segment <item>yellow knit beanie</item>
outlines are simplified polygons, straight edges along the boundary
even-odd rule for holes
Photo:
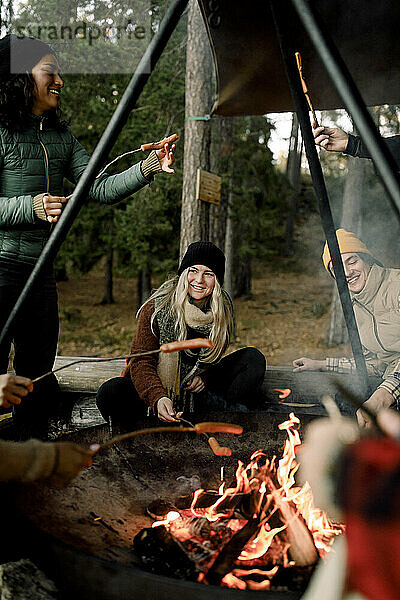
[[[356,237],[354,233],[346,231],[345,229],[338,229],[336,232],[339,248],[341,254],[349,253],[353,252],[358,253],[364,253],[373,256],[363,242]],[[329,273],[329,265],[331,261],[331,257],[327,243],[325,243],[324,249],[322,257],[323,262],[326,269]]]

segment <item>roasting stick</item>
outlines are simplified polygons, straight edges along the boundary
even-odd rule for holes
[[[165,426],[148,428],[125,433],[114,437],[100,445],[94,444],[90,447],[95,453],[109,448],[116,443],[142,435],[147,434],[170,432],[179,433],[190,432],[194,432],[198,434],[202,434],[220,432],[224,432],[239,435],[243,432],[243,426],[226,423],[212,422],[203,422],[187,427]]]
[[[175,141],[180,137],[176,134],[172,134],[172,135],[164,138],[158,142],[152,142],[143,144],[138,148],[134,150],[128,151],[118,156],[106,165],[98,174],[95,179],[98,179],[109,167],[120,159],[126,156],[140,151],[144,152],[149,150],[162,149],[165,145]],[[73,194],[66,197],[69,201]]]
[[[316,114],[309,95],[307,85],[303,76],[302,69],[302,65],[301,56],[300,52],[296,52],[295,55],[297,65],[304,95],[305,95],[307,101],[311,112],[313,117],[313,127],[315,128],[319,126]]]
[[[339,422],[342,418],[341,412],[340,411],[336,403],[331,396],[324,395],[322,398],[322,403],[325,409],[328,414],[328,416],[332,421]]]
[[[177,140],[179,136],[176,133],[170,136],[165,138],[158,142],[154,142],[143,144],[138,148],[134,150],[128,151],[118,156],[106,165],[99,173],[96,177],[96,179],[100,177],[109,167],[120,159],[126,156],[140,151],[144,152],[150,150],[162,149],[166,145],[164,144],[169,144]]]
[[[111,361],[125,359],[130,359],[136,357],[160,353],[168,353],[177,352],[189,349],[209,348],[213,348],[213,342],[208,338],[196,338],[188,340],[176,341],[163,344],[158,349],[114,357],[86,358],[82,358],[61,366],[46,373],[32,380],[32,384],[48,376],[59,371],[77,364],[83,363]]]

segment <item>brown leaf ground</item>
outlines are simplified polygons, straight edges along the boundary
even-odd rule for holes
[[[248,345],[256,346],[264,353],[270,365],[290,365],[293,360],[301,356],[320,358],[327,356],[342,356],[348,353],[346,346],[327,348],[324,342],[332,291],[332,281],[321,265],[320,257],[322,248],[323,236],[318,217],[313,216],[298,234],[300,249],[292,260],[279,258],[264,264],[255,263],[252,293],[251,298],[240,298],[235,301],[237,320],[237,338],[233,346],[237,348]],[[114,287],[115,305],[100,305],[104,290],[103,268],[100,264],[88,275],[77,279],[59,283],[61,327],[59,346],[59,353],[66,356],[95,354],[108,355],[123,354],[127,352],[136,326],[135,315],[137,304],[136,279],[115,278]]]

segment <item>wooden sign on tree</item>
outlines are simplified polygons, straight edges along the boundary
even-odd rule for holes
[[[212,173],[206,171],[198,168],[197,171],[196,194],[196,199],[218,205],[220,204],[221,192],[221,177]]]

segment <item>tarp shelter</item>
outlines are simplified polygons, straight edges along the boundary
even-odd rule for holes
[[[248,3],[241,0],[221,0],[213,2],[199,0],[212,48],[216,71],[217,89],[213,113],[222,116],[233,116],[288,111],[295,110],[286,75],[270,4],[267,0],[254,0]],[[400,103],[400,2],[396,0],[320,0],[312,3],[317,9],[325,26],[346,64],[367,106]],[[285,3],[285,16],[292,47],[302,54],[304,73],[315,109],[332,109],[344,106],[323,64],[291,4]]]

